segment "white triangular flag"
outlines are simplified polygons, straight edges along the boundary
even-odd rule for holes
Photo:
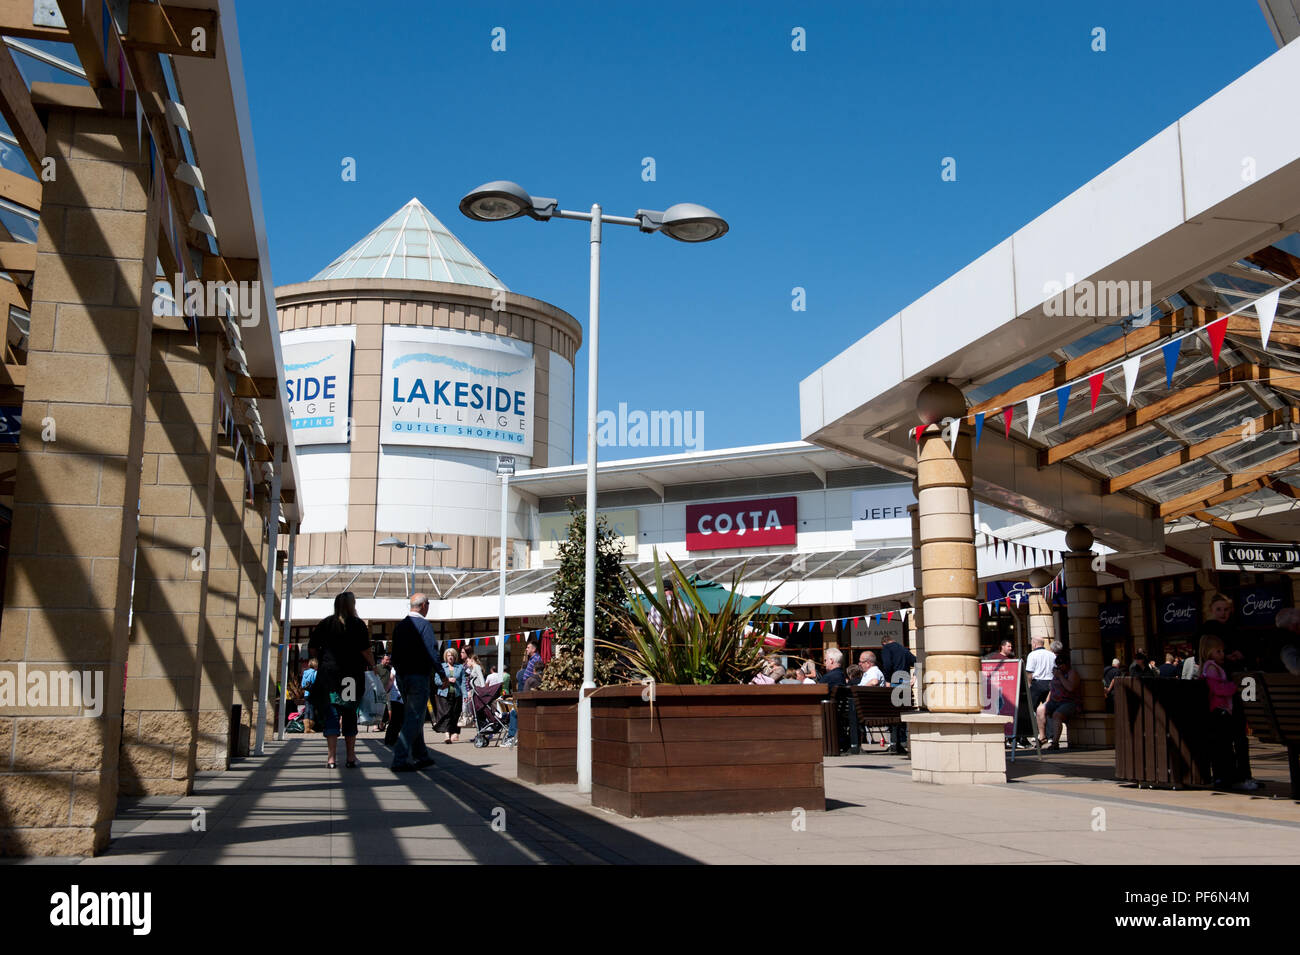
[[[1281,290],[1275,289],[1255,301],[1255,308],[1259,323],[1262,343],[1267,348],[1269,338]]]
[[[1032,436],[1032,430],[1036,416],[1038,412],[1041,399],[1041,395],[1036,395],[1026,399],[1027,419],[1026,437]]]
[[[1131,404],[1132,395],[1136,382],[1136,378],[1142,355],[1136,355],[1123,362],[1122,367],[1124,378],[1126,404]]]
[[[960,433],[960,419],[952,421],[950,425],[950,453],[955,454],[955,450],[958,437]]]

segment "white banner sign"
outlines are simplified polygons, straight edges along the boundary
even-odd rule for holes
[[[909,485],[893,485],[854,491],[851,498],[853,536],[855,541],[869,541],[890,539],[911,538],[911,520],[906,509],[917,501]]]
[[[286,381],[286,394],[295,444],[299,446],[346,443],[349,439],[348,428],[352,349],[352,341],[347,338],[332,337],[318,340],[303,340],[281,343]]]
[[[531,456],[533,448],[534,359],[523,343],[478,333],[386,327],[385,332],[382,387],[381,441],[386,444],[455,447]]]

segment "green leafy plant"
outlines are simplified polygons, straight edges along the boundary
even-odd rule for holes
[[[571,518],[567,539],[559,547],[560,564],[556,574],[549,614],[549,623],[555,634],[555,654],[542,670],[541,685],[543,690],[576,690],[582,686],[584,627],[586,531],[586,512],[571,498],[567,503]],[[596,592],[594,680],[598,686],[622,682],[623,673],[615,654],[608,649],[621,633],[627,595],[622,575],[622,542],[599,514],[596,529]]]
[[[667,585],[656,550],[652,585],[628,570],[637,592],[628,603],[628,612],[622,621],[625,644],[607,644],[635,675],[663,684],[696,685],[737,684],[747,682],[760,669],[764,655],[761,626],[767,617],[764,607],[776,588],[756,600],[735,592],[743,576],[743,567],[733,575],[730,592],[721,606],[711,612],[697,589],[695,579],[687,577],[672,558],[668,557],[670,572]]]

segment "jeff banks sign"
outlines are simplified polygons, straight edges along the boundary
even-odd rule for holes
[[[686,505],[686,543],[688,551],[794,545],[797,537],[797,497],[753,499],[716,503]]]
[[[385,444],[453,447],[531,456],[533,448],[534,361],[530,346],[501,337],[460,331],[385,327],[381,403],[381,441]]]
[[[349,440],[348,425],[351,374],[352,342],[349,338],[330,337],[317,339],[302,339],[281,344],[285,371],[285,394],[295,442],[297,446],[345,443]]]
[[[1280,571],[1300,573],[1300,543],[1261,543],[1223,540],[1212,541],[1215,568],[1219,570],[1258,571]]]
[[[854,491],[851,496],[852,524],[854,541],[882,540],[903,538],[911,540],[911,520],[906,508],[917,502],[909,485],[897,485]]]

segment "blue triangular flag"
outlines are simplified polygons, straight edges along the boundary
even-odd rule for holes
[[[984,422],[985,414],[983,413],[976,413],[975,418],[975,447],[978,448]]]
[[[1070,395],[1071,386],[1067,384],[1055,390],[1058,403],[1058,426],[1062,425]]]
[[[1162,349],[1164,356],[1167,384],[1167,388],[1172,388],[1172,377],[1176,367],[1183,339],[1181,337],[1164,345]]]

